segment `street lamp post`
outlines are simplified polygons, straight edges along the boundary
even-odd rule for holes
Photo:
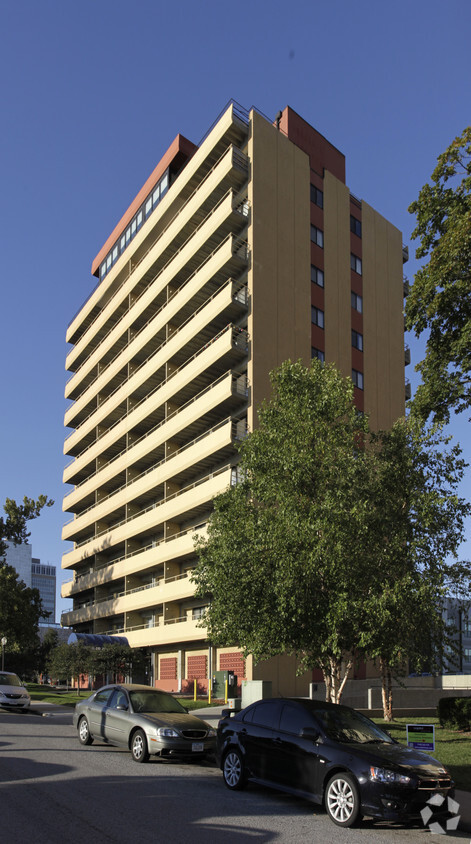
[[[4,649],[7,642],[7,639],[4,635],[1,639],[2,653],[2,672],[4,669]]]

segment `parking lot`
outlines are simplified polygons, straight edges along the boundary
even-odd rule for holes
[[[289,842],[312,841],[324,844],[391,844],[433,841],[428,830],[366,821],[357,829],[343,830],[335,827],[319,806],[251,784],[244,792],[230,792],[224,786],[221,774],[213,761],[200,764],[151,759],[146,765],[136,765],[128,752],[97,743],[82,748],[72,726],[72,711],[53,706],[35,705],[30,713],[0,712],[0,800],[3,829],[14,831],[16,840],[34,840],[35,844],[89,844],[93,842],[161,842],[169,840],[181,844],[218,843],[223,835],[225,844],[241,844],[245,842]],[[449,842],[470,840],[469,832],[458,832],[440,839]]]

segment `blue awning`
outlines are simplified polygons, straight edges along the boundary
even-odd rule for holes
[[[108,644],[120,645],[129,647],[129,643],[126,637],[122,636],[114,636],[101,634],[74,633],[69,634],[67,644],[77,644],[80,640],[85,644],[93,647],[100,648]]]

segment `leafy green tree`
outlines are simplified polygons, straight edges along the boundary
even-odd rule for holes
[[[32,499],[25,496],[22,504],[18,504],[15,500],[7,498],[3,509],[7,517],[0,516],[0,558],[4,558],[7,550],[7,542],[11,542],[15,545],[26,543],[30,534],[27,530],[27,522],[38,517],[43,508],[52,506],[55,502],[51,499],[48,499],[46,495],[40,495],[37,500]]]
[[[391,432],[370,433],[367,419],[353,407],[351,381],[340,376],[336,369],[313,361],[309,369],[288,361],[272,374],[273,397],[260,411],[260,427],[241,445],[240,482],[216,499],[206,539],[198,542],[199,564],[194,574],[198,596],[209,600],[204,622],[215,645],[238,645],[257,660],[283,653],[297,653],[302,667],[321,667],[329,700],[338,701],[356,654],[377,659],[383,675],[385,712],[392,712],[391,673],[398,675],[409,655],[417,660],[424,653],[438,659],[442,633],[440,600],[452,583],[462,591],[468,589],[469,567],[447,566],[447,558],[456,554],[469,506],[456,496],[456,486],[465,470],[457,447],[447,452],[437,430],[425,436],[416,420],[398,422]]]
[[[65,643],[56,646],[49,654],[46,664],[47,671],[53,681],[66,681],[68,683],[73,673],[72,659],[73,655],[70,650],[71,646]]]
[[[20,580],[15,568],[6,564],[5,557],[9,541],[15,545],[27,542],[29,535],[26,522],[38,517],[43,507],[50,506],[55,502],[42,495],[36,500],[25,497],[20,505],[13,500],[7,498],[4,507],[5,516],[0,516],[0,636],[7,639],[5,654],[6,664],[25,674],[33,670],[38,657],[39,647],[37,636],[39,620],[44,613],[38,590],[29,588]]]
[[[145,674],[146,655],[142,649],[134,649],[126,645],[114,644],[106,644],[101,648],[95,649],[92,656],[92,661],[91,670],[94,675],[111,676],[114,682],[118,682],[122,678],[130,676]]]
[[[410,205],[409,211],[416,215],[417,224],[411,236],[419,240],[416,257],[428,260],[417,272],[406,305],[407,329],[415,331],[417,337],[429,328],[425,359],[417,366],[423,382],[418,389],[413,401],[414,412],[425,420],[432,413],[434,420],[448,422],[452,408],[459,412],[471,406],[471,126],[464,130],[440,157],[431,178],[432,184],[426,184],[420,192],[417,200]]]
[[[46,631],[39,646],[36,668],[38,674],[48,674],[48,662],[53,651],[58,647],[59,639],[57,630],[53,628],[46,629]]]
[[[367,432],[366,419],[354,409],[352,383],[332,367],[313,361],[310,368],[288,361],[272,374],[273,397],[259,412],[260,425],[241,446],[240,483],[215,499],[207,540],[199,543],[199,564],[194,574],[198,595],[211,597],[205,620],[210,640],[219,645],[238,644],[257,661],[283,652],[297,653],[304,668],[322,667],[329,698],[338,701],[359,644],[363,623],[363,608],[367,584],[362,549],[367,505],[360,492],[365,486],[366,459],[362,441]]]
[[[94,648],[90,647],[79,640],[76,644],[62,644],[55,648],[51,653],[48,664],[48,669],[51,676],[57,679],[66,679],[68,683],[69,678],[76,679],[77,683],[78,694],[80,694],[80,678],[85,675],[93,675],[94,661]]]
[[[4,637],[8,640],[5,649],[5,667],[11,666],[13,671],[15,666],[23,672],[33,667],[29,662],[34,661],[34,653],[38,648],[39,644],[37,636],[39,620],[43,614],[43,608],[38,590],[27,587],[20,579],[16,570],[5,562],[0,560],[0,638]],[[31,659],[24,660],[27,653],[31,655]]]
[[[447,447],[449,440],[443,438],[437,429],[425,430],[415,418],[398,421],[390,431],[370,435],[369,451],[372,463],[369,494],[372,517],[368,533],[368,553],[376,557],[376,569],[370,565],[371,591],[366,608],[366,623],[361,639],[361,647],[368,656],[377,660],[381,669],[384,718],[392,720],[392,677],[406,673],[410,664],[417,670],[440,671],[445,648],[453,648],[452,632],[444,622],[442,610],[447,595],[469,596],[470,565],[466,563],[456,563],[458,549],[463,537],[464,520],[471,510],[469,505],[455,493],[465,468],[459,446]]]

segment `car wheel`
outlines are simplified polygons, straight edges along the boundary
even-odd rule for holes
[[[325,795],[325,804],[327,812],[330,818],[335,824],[345,827],[351,827],[361,818],[360,811],[361,806],[359,790],[356,781],[352,776],[346,773],[338,773],[331,778],[327,785]]]
[[[145,733],[141,730],[137,730],[132,736],[131,745],[131,751],[132,757],[135,762],[142,763],[146,762],[149,758],[149,754],[147,746],[147,741]]]
[[[93,739],[90,734],[89,725],[86,717],[81,717],[78,724],[78,734],[79,740],[82,745],[92,745]]]
[[[234,749],[228,751],[224,758],[223,767],[223,777],[225,785],[232,790],[242,790],[247,784],[247,777],[243,760],[239,751]]]

